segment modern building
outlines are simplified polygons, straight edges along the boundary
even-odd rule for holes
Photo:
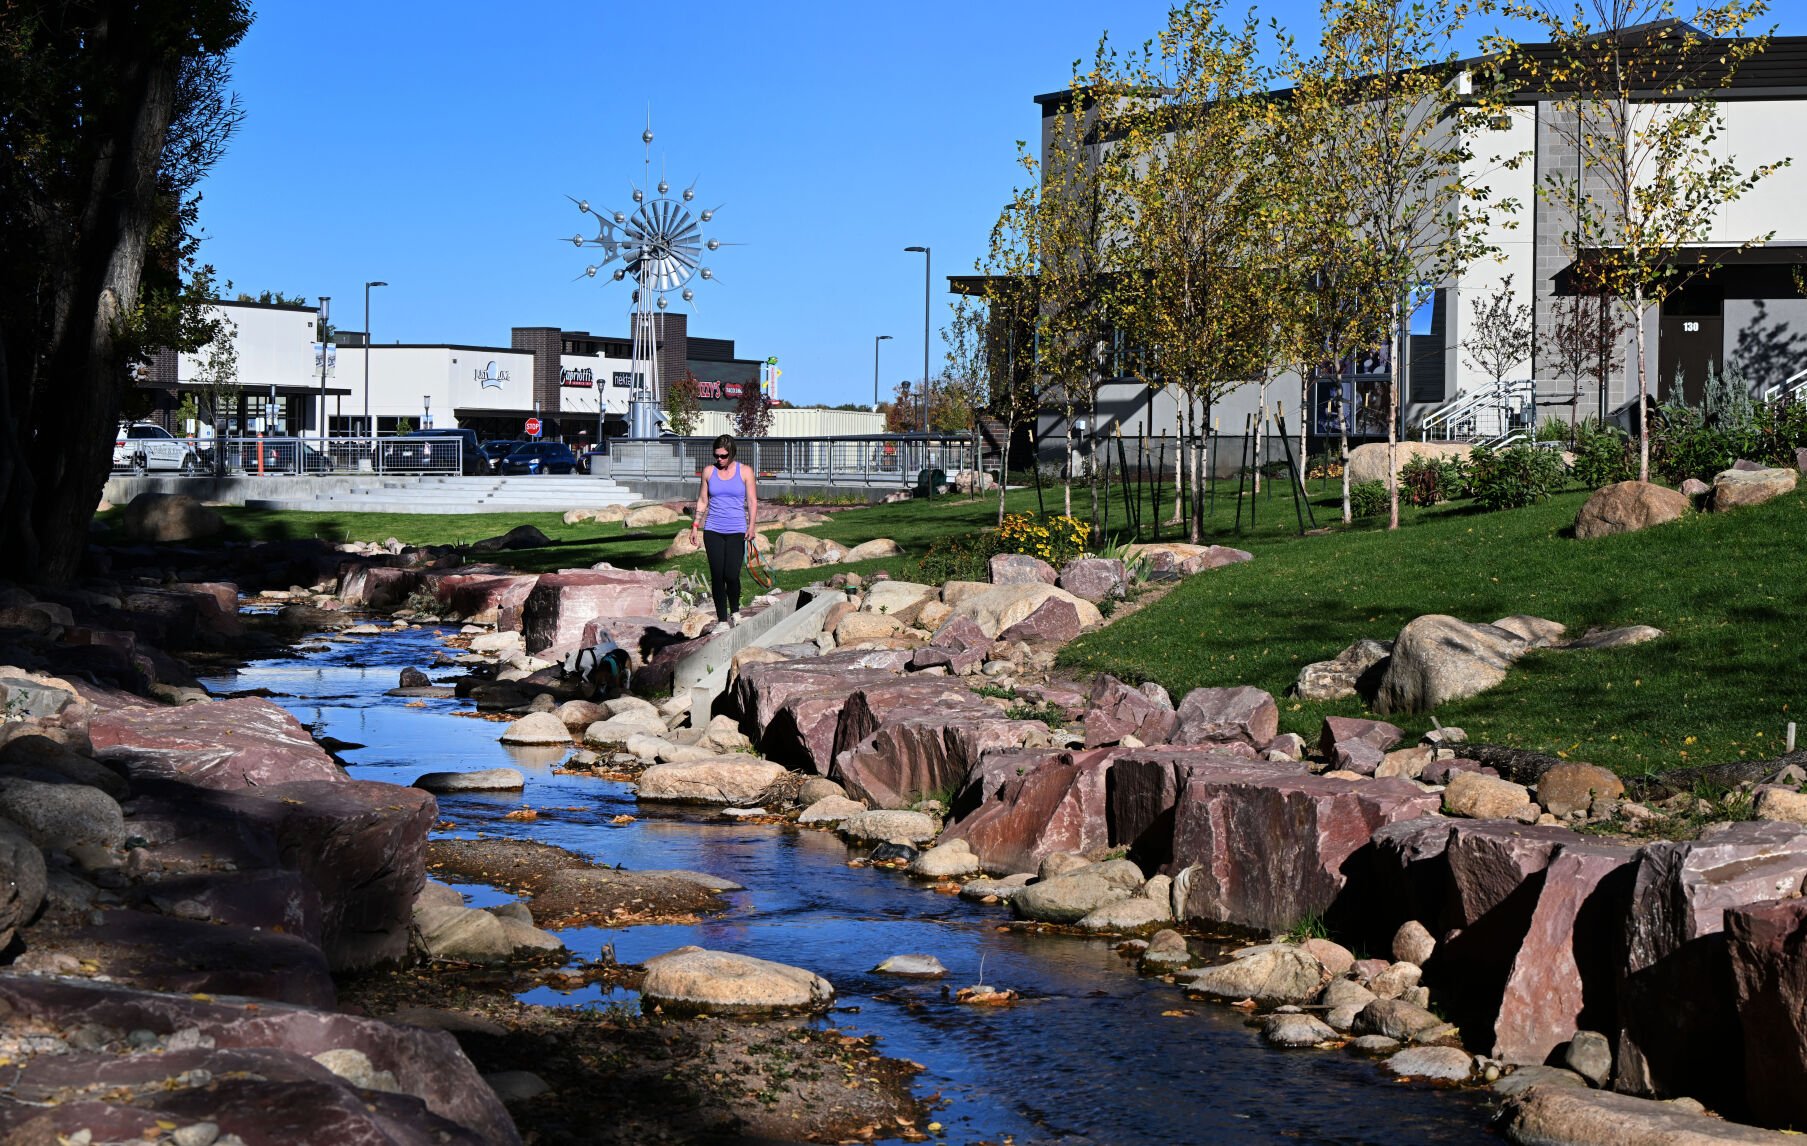
[[[1572,98],[1551,90],[1519,90],[1506,117],[1472,136],[1471,178],[1487,187],[1491,204],[1514,199],[1521,209],[1487,219],[1485,237],[1496,253],[1427,290],[1403,346],[1401,424],[1406,433],[1443,421],[1454,407],[1480,402],[1477,436],[1536,418],[1620,416],[1637,395],[1635,329],[1626,329],[1616,343],[1618,365],[1601,384],[1590,374],[1564,365],[1556,334],[1576,296],[1577,253],[1564,245],[1574,211],[1539,194],[1553,172],[1577,173],[1578,158],[1563,129],[1575,114]],[[1807,36],[1778,36],[1715,94],[1724,120],[1712,151],[1745,169],[1796,158],[1711,218],[1707,240],[1677,253],[1677,260],[1713,266],[1647,317],[1644,332],[1654,394],[1659,401],[1675,393],[1697,402],[1708,373],[1735,369],[1755,397],[1807,379],[1807,203]],[[1357,438],[1385,437],[1390,347],[1376,347],[1305,390],[1296,372],[1269,383],[1268,406],[1284,401],[1294,437],[1302,401],[1313,407],[1311,431],[1329,433],[1336,423],[1322,416],[1332,387],[1343,395]],[[1509,276],[1517,304],[1534,308],[1534,349],[1497,411],[1491,408],[1496,385],[1464,352],[1479,302],[1500,290]],[[1104,383],[1096,425],[1078,434],[1177,434],[1180,396],[1119,377]],[[1196,417],[1221,430],[1218,466],[1235,466],[1244,426],[1260,411],[1258,387],[1247,384]],[[1045,410],[1035,426],[1036,448],[1045,461],[1062,455],[1069,428],[1058,414]],[[1054,117],[1072,106],[1072,90],[1034,97],[1041,112],[1043,170],[1053,137]],[[982,280],[956,275],[949,284],[957,293],[983,290]],[[1626,36],[1658,34],[1681,26],[1672,21],[1626,31]],[[1673,95],[1654,92],[1639,106],[1653,110]],[[1474,59],[1468,69],[1492,66],[1488,59]]]
[[[311,307],[219,300],[209,304],[223,320],[237,356],[234,384],[222,387],[210,374],[212,347],[194,353],[158,352],[138,384],[151,418],[177,434],[197,431],[186,424],[196,406],[210,409],[217,393],[229,434],[315,435],[330,434],[394,433],[404,428],[469,427],[485,439],[521,437],[527,418],[540,418],[543,436],[573,441],[625,434],[633,381],[631,339],[544,327],[513,327],[509,345],[367,343],[362,331],[334,331],[335,348],[323,365],[316,350],[317,314]],[[704,411],[731,411],[746,387],[760,387],[762,360],[736,358],[734,340],[690,336],[685,313],[660,314],[657,358],[662,377],[695,376]]]

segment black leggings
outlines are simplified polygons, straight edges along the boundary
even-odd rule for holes
[[[744,558],[745,538],[743,534],[703,530],[703,541],[707,559],[712,596],[718,620],[726,621],[739,606],[741,591],[740,574]]]

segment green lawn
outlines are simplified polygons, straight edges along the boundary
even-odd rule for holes
[[[1438,711],[1443,724],[1460,724],[1475,738],[1586,759],[1632,773],[1777,753],[1783,728],[1804,700],[1798,663],[1807,587],[1797,568],[1807,547],[1807,496],[1798,494],[1729,515],[1693,515],[1673,526],[1586,543],[1563,536],[1586,495],[1575,491],[1533,508],[1484,514],[1463,503],[1406,513],[1405,529],[1389,535],[1373,520],[1300,538],[1290,498],[1262,496],[1258,528],[1235,534],[1232,486],[1219,490],[1206,539],[1250,549],[1256,560],[1190,578],[1164,598],[1066,647],[1061,663],[1077,671],[1105,670],[1133,681],[1158,680],[1176,695],[1202,685],[1252,684],[1282,696],[1304,663],[1328,658],[1360,636],[1390,639],[1410,618],[1432,612],[1484,622],[1521,611],[1561,621],[1577,634],[1589,627],[1649,623],[1671,634],[1661,642],[1606,652],[1530,654],[1498,689]],[[496,555],[496,559],[526,570],[582,567],[605,560],[622,567],[654,568],[677,527],[625,532],[619,524],[564,524],[558,514],[419,515],[274,513],[221,509],[233,535],[243,539],[311,536],[424,544],[469,541],[533,523],[556,542],[552,547]],[[974,500],[952,497],[843,511],[812,532],[848,545],[887,536],[905,548],[905,557],[779,574],[779,585],[798,588],[840,569],[915,578],[918,559],[935,539],[978,533],[995,522],[996,496]],[[1320,704],[1282,699],[1282,728],[1314,737],[1325,714],[1359,714],[1359,702]],[[1038,495],[1033,489],[1011,492],[1011,510],[1035,510]],[[1316,507],[1320,525],[1336,519],[1328,492]],[[701,574],[704,561],[696,554],[669,566]],[[1119,491],[1109,532],[1121,539],[1123,507]],[[1043,490],[1047,510],[1059,512],[1060,491]],[[1413,734],[1430,724],[1422,717],[1398,719]],[[1084,515],[1088,497],[1076,488],[1074,506]]]

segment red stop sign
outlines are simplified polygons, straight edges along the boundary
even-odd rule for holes
[[[526,420],[524,427],[525,433],[530,437],[539,437],[542,431],[542,424],[541,419],[534,417]]]

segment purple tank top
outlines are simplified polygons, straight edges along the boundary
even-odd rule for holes
[[[709,501],[703,528],[711,532],[741,534],[747,529],[746,504],[746,485],[739,463],[734,463],[730,477],[717,479],[720,472],[713,464],[709,467],[706,477]]]

